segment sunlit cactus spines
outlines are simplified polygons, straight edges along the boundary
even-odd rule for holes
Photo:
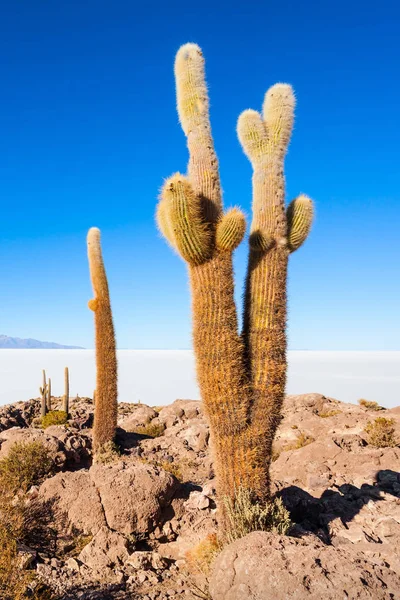
[[[168,241],[188,264],[192,295],[193,337],[199,385],[212,432],[219,497],[234,498],[237,489],[248,489],[256,502],[269,499],[269,468],[272,452],[272,442],[279,420],[286,379],[286,286],[288,256],[303,243],[311,227],[313,203],[305,196],[300,196],[291,204],[286,214],[283,163],[292,130],[295,100],[292,88],[285,84],[276,84],[266,94],[262,114],[247,109],[238,120],[238,135],[243,147],[253,166],[253,215],[249,239],[249,260],[244,303],[243,332],[239,333],[234,294],[232,254],[244,237],[246,225],[243,213],[236,208],[224,213],[218,167],[209,117],[209,103],[202,50],[195,44],[186,44],[179,49],[175,63],[175,72],[178,115],[187,140],[189,159],[187,176],[176,174],[165,181],[157,211],[157,220],[159,228]],[[221,523],[226,526],[223,513]]]
[[[87,242],[90,273],[94,295],[94,299],[89,302],[89,308],[94,311],[95,329],[96,371],[96,402],[93,431],[93,444],[95,453],[100,453],[104,447],[114,441],[117,423],[117,369],[116,344],[107,278],[102,255],[99,229],[91,228],[88,233]]]

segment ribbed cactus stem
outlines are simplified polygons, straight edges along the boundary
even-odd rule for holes
[[[52,394],[51,385],[51,378],[48,379],[47,394],[47,403],[46,401],[47,406],[47,410],[50,411],[52,410],[51,403],[51,392]]]
[[[65,367],[64,372],[64,390],[63,405],[63,409],[67,414],[68,416],[69,412],[69,371],[68,367]]]
[[[290,222],[286,218],[285,201],[284,160],[293,126],[295,99],[291,86],[284,84],[276,84],[268,90],[265,97],[262,115],[252,110],[246,110],[238,119],[238,135],[244,150],[253,165],[253,218],[251,226],[250,247],[245,297],[243,337],[246,345],[246,363],[251,374],[253,393],[250,432],[257,448],[268,464],[271,459],[273,439],[278,425],[286,385],[286,327],[287,305],[286,293],[288,255],[294,246],[303,242],[311,226],[312,211],[301,200],[301,211],[296,204],[289,210]],[[266,478],[255,491],[261,499],[268,494],[268,470]],[[305,219],[306,212],[311,218]]]
[[[93,444],[95,453],[100,452],[104,445],[114,441],[117,423],[117,370],[116,345],[109,293],[108,284],[102,256],[99,229],[91,227],[87,237],[88,255],[91,279],[95,298],[89,302],[89,307],[94,311],[95,329],[96,364],[96,403],[93,432]]]
[[[44,417],[47,413],[47,389],[46,374],[45,370],[42,370],[42,381],[43,379],[42,385],[39,389],[41,397],[41,416]]]

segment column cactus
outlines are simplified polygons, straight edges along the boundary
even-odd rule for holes
[[[47,392],[47,403],[46,401],[47,407],[47,411],[51,411],[52,407],[51,406],[51,395],[52,391],[51,386],[51,378],[48,379]]]
[[[243,146],[253,165],[253,219],[251,227],[249,260],[244,307],[243,332],[239,334],[235,302],[232,254],[243,238],[246,226],[243,214],[237,207],[224,213],[218,167],[210,126],[203,54],[196,44],[186,44],[179,49],[175,63],[175,73],[178,114],[188,144],[189,160],[187,177],[177,173],[165,181],[157,209],[158,227],[172,247],[184,258],[188,265],[192,296],[194,349],[200,390],[212,431],[219,496],[234,498],[239,486],[250,490],[255,501],[266,501],[269,496],[269,469],[273,439],[278,423],[285,388],[286,366],[286,284],[288,255],[303,243],[310,229],[312,220],[312,202],[305,196],[300,196],[285,210],[283,163],[293,121],[294,98],[291,86],[279,84],[267,92],[262,118],[256,111],[245,111],[239,120],[238,133]]]
[[[63,406],[63,410],[68,416],[69,412],[69,371],[68,367],[65,367],[64,372],[64,389]]]
[[[39,389],[41,397],[41,417],[44,417],[47,413],[47,389],[46,374],[45,370],[42,370],[42,374],[43,380],[42,386]]]
[[[117,423],[117,369],[116,346],[113,322],[106,271],[103,262],[100,239],[100,230],[92,227],[88,232],[87,241],[89,265],[94,297],[88,304],[89,308],[94,312],[95,326],[96,372],[96,401],[93,432],[93,443],[95,454],[98,454],[110,447],[114,441]]]

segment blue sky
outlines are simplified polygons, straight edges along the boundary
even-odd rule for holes
[[[118,340],[120,348],[190,348],[190,301],[185,264],[159,238],[153,221],[156,199],[163,178],[186,167],[187,151],[175,110],[173,59],[178,46],[189,41],[200,43],[206,57],[214,138],[219,159],[226,207],[240,204],[249,215],[251,200],[251,168],[237,141],[235,128],[238,115],[244,108],[260,108],[266,89],[279,80],[293,84],[297,97],[296,124],[286,164],[288,201],[300,192],[308,193],[316,202],[316,222],[308,242],[290,261],[289,341],[291,349],[400,349],[399,300],[400,293],[399,210],[400,121],[398,112],[400,48],[398,42],[399,3],[392,2],[237,2],[136,2],[125,0],[60,0],[56,2],[23,0],[2,2],[0,30],[0,195],[0,333],[92,347],[94,322],[86,304],[91,295],[84,239],[89,226],[101,227]],[[237,296],[240,302],[247,250],[245,244],[236,252]]]

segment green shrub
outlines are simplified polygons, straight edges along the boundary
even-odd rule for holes
[[[225,512],[228,523],[228,543],[240,538],[254,531],[264,531],[273,532],[282,535],[286,535],[292,525],[289,513],[283,504],[281,498],[275,498],[263,505],[254,501],[250,490],[240,487],[237,492],[234,501],[230,498],[225,498],[224,502],[225,508]]]
[[[108,464],[117,461],[121,456],[121,450],[119,446],[113,441],[111,442],[107,442],[100,447],[99,448],[96,454],[95,459],[97,463]]]
[[[359,400],[358,401],[359,405],[369,410],[376,411],[386,410],[381,406],[376,402],[374,401],[369,401],[365,399],[361,399]]]
[[[0,599],[5,600],[21,600],[26,597],[27,586],[34,580],[34,573],[21,569],[17,548],[19,542],[34,546],[35,537],[40,539],[42,549],[50,530],[45,520],[49,513],[48,507],[42,505],[33,499],[29,501],[26,492],[33,485],[38,485],[53,471],[53,464],[48,450],[40,440],[30,442],[16,442],[10,449],[7,456],[0,460]],[[37,600],[51,597],[42,586],[37,586],[30,597]]]
[[[387,419],[382,417],[378,417],[372,422],[368,422],[365,428],[365,431],[368,435],[368,443],[373,446],[380,448],[389,447],[394,447],[398,445],[398,441],[395,436],[395,430],[393,426],[395,422],[394,419]]]
[[[52,471],[54,466],[49,451],[41,441],[37,440],[30,442],[17,442],[11,446],[7,456],[0,460],[0,490],[7,490],[11,493],[15,494],[20,490],[25,493],[32,485],[39,485]]]
[[[48,412],[41,420],[41,426],[45,429],[53,425],[62,425],[68,422],[68,416],[67,412],[59,410],[54,410]]]

